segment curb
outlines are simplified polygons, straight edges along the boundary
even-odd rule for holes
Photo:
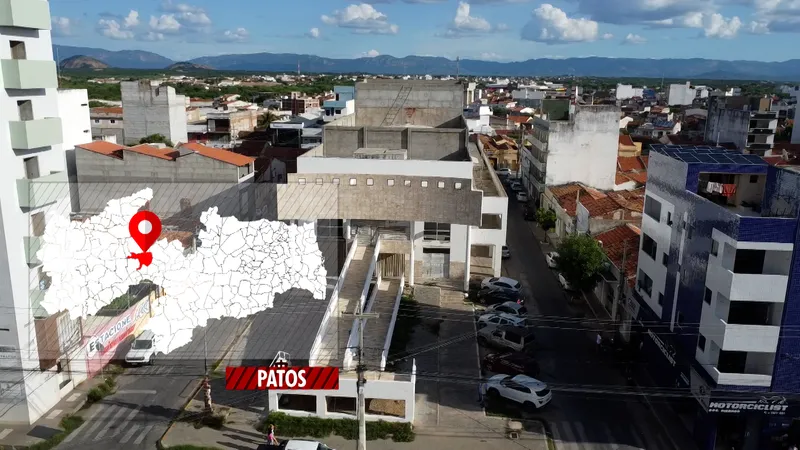
[[[553,434],[548,422],[541,419],[536,419],[541,423],[543,431],[544,431],[547,444],[548,450],[557,450],[557,447],[553,438]]]
[[[171,430],[181,413],[185,411],[191,402],[197,395],[202,386],[202,379],[196,381],[196,387],[191,392],[186,401],[181,407],[177,416],[171,420],[167,428],[161,436],[156,442],[156,448],[159,450],[163,450],[166,448],[163,441]],[[231,351],[239,342],[244,335],[250,328],[254,320],[251,318],[241,332],[236,336],[225,350],[221,358],[214,362],[213,367],[217,367],[226,360]]]

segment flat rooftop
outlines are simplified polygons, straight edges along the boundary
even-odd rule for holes
[[[475,142],[469,142],[467,147],[469,156],[473,163],[473,176],[474,188],[483,191],[484,196],[497,197],[505,197],[506,193],[499,179],[493,169],[487,165],[487,163],[477,146]]]
[[[768,166],[768,164],[762,157],[755,155],[746,155],[736,151],[720,147],[706,145],[676,144],[655,144],[650,146],[652,152],[661,154],[692,165],[696,164],[711,165],[745,165]]]

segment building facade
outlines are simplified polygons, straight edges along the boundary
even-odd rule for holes
[[[691,85],[689,81],[684,84],[670,84],[668,91],[668,105],[672,106],[685,105],[692,105],[697,95],[695,89]]]
[[[577,182],[602,190],[614,189],[619,139],[619,121],[621,111],[619,107],[606,105],[596,106],[577,106],[574,113],[566,115],[567,120],[555,120],[537,117],[533,118],[531,133],[524,136],[531,144],[526,151],[521,152],[522,180],[531,198],[538,204],[545,191],[545,187]]]
[[[720,144],[730,142],[736,145],[739,150],[762,156],[773,148],[775,134],[778,123],[778,112],[770,110],[772,101],[768,98],[743,97],[714,97],[710,99],[705,134],[705,141]]]
[[[796,345],[800,320],[800,285],[795,280],[800,264],[797,251],[800,173],[773,167],[757,156],[706,146],[652,145],[635,285],[626,308],[650,371],[659,387],[681,390],[683,400],[674,402],[677,413],[693,424],[695,436],[700,449],[729,448],[754,450],[768,448],[770,434],[787,426],[799,412],[790,397],[800,391],[800,348]]]
[[[117,143],[123,143],[125,138],[124,135],[123,107],[99,107],[97,108],[91,108],[90,114],[92,139],[108,139],[109,136],[114,136]]]
[[[122,99],[123,115],[124,145],[137,145],[143,138],[156,134],[162,135],[175,144],[187,142],[186,97],[176,94],[174,88],[167,86],[154,86],[148,79],[138,81],[124,81],[120,83]]]
[[[319,100],[316,98],[304,96],[298,92],[292,92],[288,98],[281,99],[281,110],[287,111],[291,111],[292,115],[298,115],[307,112],[308,110],[320,108]]]
[[[38,305],[50,283],[36,254],[46,225],[46,215],[61,200],[69,196],[67,165],[64,142],[77,140],[76,135],[89,135],[88,104],[85,91],[59,91],[50,33],[51,21],[48,2],[41,0],[5,0],[0,3],[0,95],[0,147],[5,149],[0,156],[3,186],[0,190],[0,275],[0,352],[0,423],[32,424],[86,377],[80,354],[80,324],[63,314],[49,315]]]
[[[355,86],[334,86],[334,92],[335,98],[332,100],[326,100],[323,104],[324,114],[323,119],[326,123],[332,121],[355,112]]]

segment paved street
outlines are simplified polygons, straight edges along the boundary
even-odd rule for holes
[[[676,449],[674,433],[685,433],[684,429],[664,431],[638,395],[624,395],[624,379],[608,358],[597,353],[594,340],[596,334],[590,331],[593,319],[578,317],[575,307],[570,307],[558,281],[547,265],[538,241],[530,229],[535,224],[524,221],[520,205],[512,199],[509,208],[507,241],[513,256],[504,262],[503,274],[520,280],[534,301],[528,306],[530,316],[539,316],[536,323],[537,353],[542,372],[540,377],[554,387],[553,401],[537,415],[548,423],[558,449],[630,449],[665,450]]]
[[[204,356],[203,332],[198,328],[191,343],[160,359],[152,366],[128,368],[125,373],[117,378],[117,392],[81,413],[85,420],[82,427],[71,433],[57,449],[132,449],[155,448],[156,442],[165,431],[171,419],[177,414],[188,399],[204,369]],[[206,334],[207,352],[210,365],[223,356],[233,340],[247,324],[247,319],[226,319],[211,321]]]

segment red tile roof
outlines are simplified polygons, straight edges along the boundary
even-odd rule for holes
[[[90,109],[90,112],[96,114],[104,114],[123,115],[123,107],[96,107]]]
[[[136,153],[161,159],[170,161],[174,161],[179,154],[177,151],[172,148],[158,148],[145,144],[141,144],[136,146],[125,148],[125,150],[131,151]]]
[[[646,170],[641,172],[636,172],[626,173],[627,177],[631,179],[640,184],[646,184],[647,180],[647,174]]]
[[[641,231],[638,227],[628,224],[617,227],[602,233],[595,235],[595,239],[602,243],[602,247],[608,258],[617,268],[623,270],[630,283],[631,278],[635,278],[638,265],[638,248]],[[621,269],[623,258],[625,261],[625,267]]]
[[[531,117],[527,116],[508,116],[507,119],[519,125],[526,123],[530,120],[531,120]]]
[[[649,167],[649,156],[641,156],[639,157],[643,164],[646,168]]]
[[[618,170],[624,173],[634,172],[639,171],[645,171],[647,168],[646,164],[638,157],[634,156],[629,157],[618,157]]]
[[[634,142],[633,141],[629,135],[621,134],[620,133],[619,140],[619,145],[623,146],[627,146],[631,147],[635,146]]]
[[[631,181],[623,172],[616,172],[615,180],[615,184],[617,185],[621,185]]]
[[[203,145],[195,143],[190,143],[188,144],[183,144],[180,148],[185,148],[193,151],[203,156],[240,167],[253,163],[256,159],[251,157],[242,155],[231,151],[207,147]]]
[[[120,150],[125,149],[126,147],[113,143],[99,140],[84,144],[76,145],[76,147],[84,149],[90,151],[108,156],[112,156],[117,157],[121,159],[121,154]]]

